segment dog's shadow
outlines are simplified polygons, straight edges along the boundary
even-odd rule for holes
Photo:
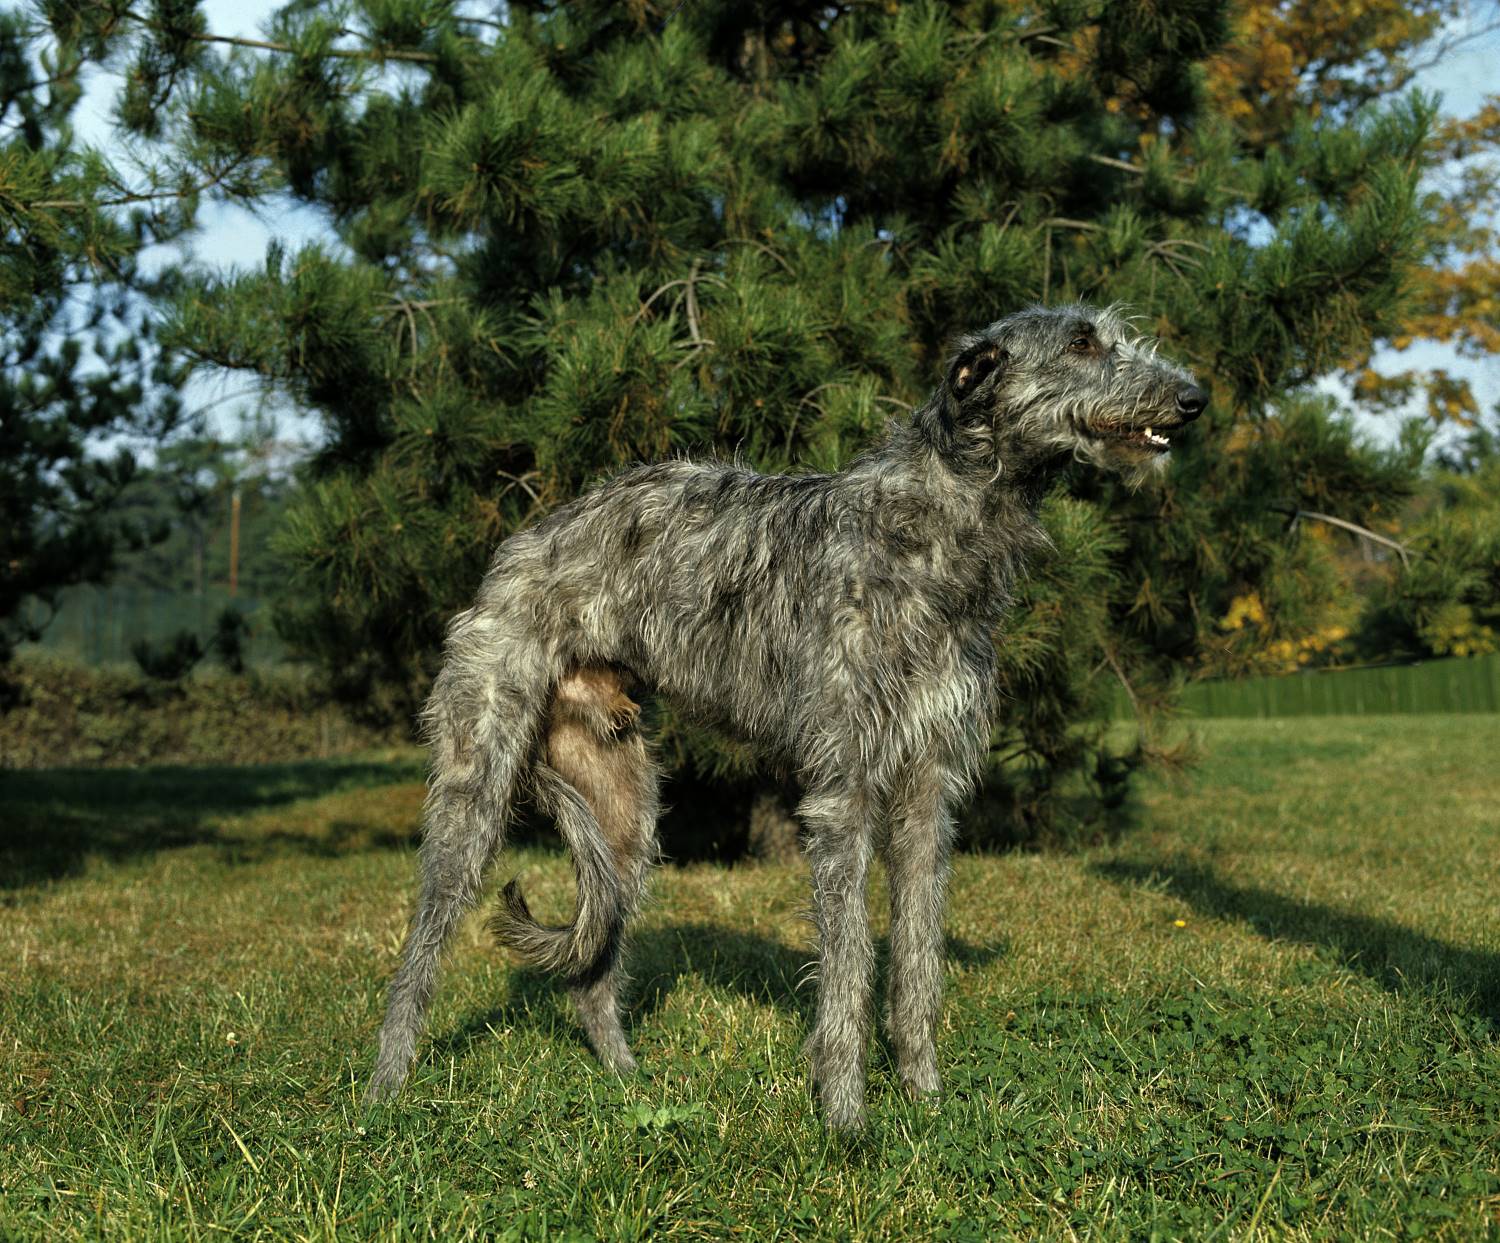
[[[682,990],[704,986],[772,1007],[806,1025],[811,1021],[816,999],[816,951],[810,947],[793,947],[771,937],[700,922],[644,928],[631,934],[626,962],[632,982],[623,992],[626,1029],[632,1038]],[[524,1029],[570,1040],[586,1048],[582,1032],[569,1009],[565,987],[556,977],[522,966],[512,973],[507,1003],[482,1014],[475,1014],[432,1042],[435,1055],[460,1054],[495,1031]],[[985,965],[1006,955],[1009,945],[977,946],[950,936],[945,943],[945,960],[965,968]],[[888,939],[876,938],[877,1008],[882,1007],[888,960]]]

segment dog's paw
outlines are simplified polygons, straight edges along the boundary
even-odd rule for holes
[[[608,1070],[623,1076],[635,1075],[639,1070],[638,1063],[629,1049],[622,1046],[607,1048],[602,1047],[596,1051],[602,1065]]]
[[[848,1137],[857,1137],[865,1131],[867,1123],[867,1113],[863,1102],[856,1103],[850,1102],[825,1102],[823,1117],[824,1125],[828,1131],[836,1135]]]
[[[939,1099],[941,1091],[941,1080],[935,1067],[929,1065],[901,1069],[900,1074],[902,1086],[907,1097],[914,1102],[931,1103]]]
[[[404,1072],[378,1067],[371,1077],[364,1094],[363,1105],[367,1109],[392,1102],[400,1093],[406,1076]]]

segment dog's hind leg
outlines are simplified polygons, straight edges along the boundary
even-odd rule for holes
[[[570,669],[557,684],[550,706],[544,749],[547,780],[538,784],[542,807],[555,817],[574,855],[579,877],[579,909],[582,913],[590,888],[614,892],[617,916],[603,928],[607,939],[595,946],[592,960],[570,971],[569,993],[592,1047],[605,1065],[623,1072],[634,1068],[619,1012],[619,991],[624,979],[621,958],[625,923],[640,900],[650,866],[657,856],[658,778],[637,725],[638,708],[625,691],[625,679],[615,670],[598,665]],[[494,925],[503,940],[525,953],[539,930],[516,917],[518,894],[507,890],[507,907]]]
[[[432,745],[432,762],[420,855],[421,884],[418,902],[403,946],[402,960],[391,983],[375,1068],[367,1091],[370,1101],[393,1097],[407,1076],[433,993],[443,950],[458,921],[478,901],[487,867],[502,844],[517,786],[531,746],[545,691],[532,694],[518,677],[502,675],[474,659],[475,633],[484,638],[484,622],[472,613],[460,615],[450,633],[450,657],[439,676],[424,712],[424,723]]]
[[[501,843],[504,827],[498,815],[490,816],[484,824],[471,806],[451,811],[451,796],[440,794],[428,797],[428,821],[452,818],[471,831],[428,834],[420,850],[422,876],[418,904],[403,946],[402,961],[390,985],[387,1012],[380,1032],[379,1051],[367,1094],[372,1101],[394,1096],[407,1076],[434,990],[443,949],[456,925],[478,900],[486,867]]]

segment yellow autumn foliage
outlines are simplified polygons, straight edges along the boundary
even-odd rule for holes
[[[1303,634],[1272,639],[1268,636],[1274,629],[1259,593],[1250,592],[1233,597],[1227,611],[1217,624],[1219,629],[1227,633],[1239,632],[1249,640],[1248,650],[1242,651],[1241,656],[1249,670],[1265,673],[1290,672],[1331,652],[1350,635],[1349,627],[1336,623],[1329,623]],[[1256,636],[1255,631],[1263,631],[1266,637]]]

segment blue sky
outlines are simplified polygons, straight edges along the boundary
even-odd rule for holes
[[[207,205],[201,214],[202,227],[189,243],[190,252],[202,263],[224,268],[260,266],[270,240],[279,238],[290,247],[325,234],[319,214],[284,199],[259,216],[234,206]],[[1500,32],[1478,35],[1452,55],[1421,73],[1418,84],[1425,91],[1441,92],[1444,112],[1459,116],[1471,114],[1494,87],[1496,62],[1500,55]],[[1482,409],[1491,410],[1500,400],[1500,359],[1462,359],[1448,347],[1423,343],[1403,352],[1383,351],[1376,364],[1385,371],[1442,367],[1468,378]],[[235,411],[254,404],[254,396],[235,397],[248,389],[241,377],[199,375],[186,394],[192,404],[213,407],[210,416],[215,426],[227,433],[234,429]],[[213,33],[245,37],[261,37],[263,23],[284,0],[206,0],[203,9]],[[115,82],[102,73],[90,86],[76,119],[83,140],[108,147]],[[317,436],[316,420],[300,415],[285,403],[273,404],[284,435],[311,440]],[[1370,432],[1381,439],[1394,439],[1395,421],[1366,419]],[[1336,380],[1323,384],[1330,392],[1341,393]],[[1467,28],[1459,23],[1453,33],[1461,33]]]

